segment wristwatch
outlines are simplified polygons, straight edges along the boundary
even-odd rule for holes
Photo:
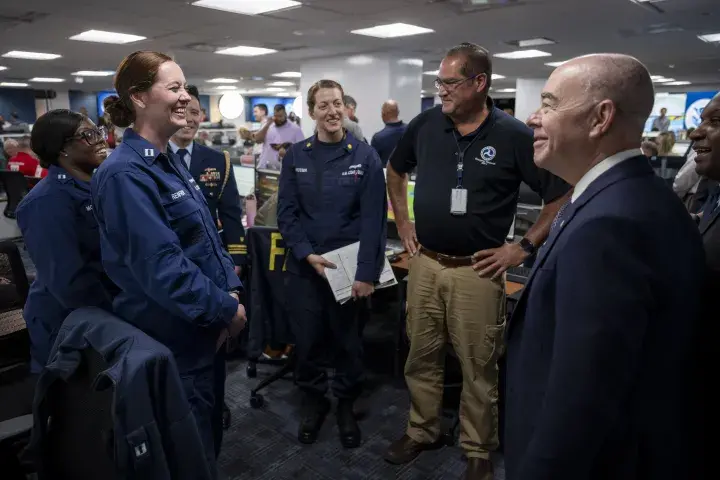
[[[529,255],[533,255],[535,253],[536,249],[535,245],[529,240],[527,238],[523,237],[519,242],[520,247]]]

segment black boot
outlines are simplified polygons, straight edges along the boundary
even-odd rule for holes
[[[361,433],[354,414],[353,408],[354,400],[344,399],[339,399],[336,413],[341,445],[346,448],[355,448],[359,446],[361,441]]]
[[[310,444],[315,443],[325,418],[330,409],[330,403],[328,399],[323,396],[309,395],[305,399],[301,411],[301,419],[298,434],[298,440],[304,444]]]

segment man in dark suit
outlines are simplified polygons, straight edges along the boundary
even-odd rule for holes
[[[571,201],[560,210],[547,241],[542,248],[508,328],[506,368],[505,461],[508,480],[659,480],[697,477],[687,472],[694,460],[691,383],[691,367],[703,261],[702,244],[696,228],[679,199],[654,172],[639,147],[643,127],[655,100],[648,70],[633,57],[605,54],[576,58],[555,70],[542,92],[542,106],[528,121],[534,132],[535,163],[575,186]]]
[[[715,185],[701,211],[699,222],[699,229],[702,236],[706,257],[705,283],[703,291],[702,330],[698,343],[699,357],[698,373],[709,370],[714,374],[718,371],[711,368],[717,364],[717,348],[715,343],[720,333],[717,320],[720,309],[720,186]],[[714,182],[720,182],[720,116],[720,94],[717,94],[703,110],[700,125],[690,136],[693,141],[693,148],[697,154],[695,160],[697,173]],[[712,462],[711,455],[716,455],[711,446],[717,431],[717,415],[711,417],[711,413],[716,412],[719,400],[714,382],[700,374],[704,381],[701,396],[704,400],[703,405],[699,407],[705,426],[706,441],[702,442],[705,447],[705,463],[709,470]]]
[[[240,276],[242,267],[247,261],[247,248],[245,242],[245,232],[242,223],[242,209],[233,170],[228,155],[194,142],[202,117],[198,89],[190,85],[187,89],[191,99],[186,111],[187,126],[179,130],[171,139],[169,149],[182,159],[202,191],[211,214],[220,231],[225,247],[235,263],[235,270]],[[216,386],[215,393],[216,403],[213,422],[216,456],[220,452],[223,427],[228,428],[230,420],[230,413],[226,404],[219,399],[224,399],[226,370],[225,359],[225,347],[218,351],[215,368]]]

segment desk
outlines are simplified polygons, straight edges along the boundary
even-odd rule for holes
[[[402,253],[397,261],[390,265],[394,268],[400,270],[408,271],[408,261],[409,257],[407,253]],[[509,296],[514,294],[521,290],[525,286],[519,283],[507,281],[505,282],[506,290],[506,295]]]

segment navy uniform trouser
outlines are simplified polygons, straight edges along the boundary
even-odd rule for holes
[[[223,434],[223,411],[225,394],[226,372],[226,344],[220,348],[215,357],[214,368],[214,393],[215,401],[213,409],[212,422],[215,457],[218,457],[221,449]]]
[[[342,305],[335,301],[333,294],[326,280],[315,274],[301,275],[288,273],[285,278],[290,321],[295,340],[295,359],[296,363],[295,382],[305,393],[313,395],[325,395],[328,389],[328,379],[325,367],[332,366],[335,370],[332,385],[332,392],[337,399],[355,399],[361,392],[363,376],[362,328],[369,313],[367,300],[349,301]]]
[[[211,474],[211,478],[217,478],[216,457],[214,443],[213,415],[215,400],[215,372],[212,365],[201,370],[190,373],[181,373],[181,380],[202,441],[205,457]]]

